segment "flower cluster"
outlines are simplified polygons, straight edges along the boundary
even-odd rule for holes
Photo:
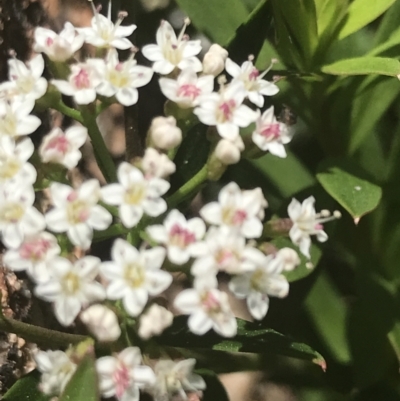
[[[151,361],[142,357],[141,349],[123,343],[131,331],[145,341],[161,335],[174,319],[171,305],[159,306],[174,278],[172,272],[183,272],[193,285],[177,294],[173,302],[174,310],[189,316],[187,322],[191,333],[203,335],[212,329],[221,336],[232,337],[237,334],[237,321],[230,305],[230,296],[245,300],[250,315],[259,321],[267,315],[270,297],[284,298],[290,290],[285,273],[301,264],[295,246],[309,259],[312,234],[321,242],[328,240],[322,224],[338,216],[325,210],[316,214],[313,196],[301,203],[294,199],[289,205],[284,234],[291,238],[295,248],[275,248],[265,231],[265,210],[268,204],[260,188],[243,190],[233,181],[221,189],[216,200],[202,206],[198,216],[187,218],[178,208],[180,202],[196,191],[207,177],[190,191],[186,188],[165,199],[171,187],[169,178],[177,169],[172,159],[183,138],[181,116],[191,114],[191,118],[210,127],[208,137],[213,143],[206,167],[212,178],[213,160],[218,159],[222,165],[236,163],[245,149],[271,153],[280,157],[286,157],[285,145],[291,140],[291,130],[275,117],[273,106],[262,112],[266,96],[273,96],[280,90],[276,84],[265,79],[269,69],[260,74],[251,57],[240,66],[230,59],[227,51],[214,43],[201,61],[197,57],[201,50],[200,40],[190,40],[185,33],[188,19],[178,37],[168,21],[162,21],[157,34],[157,44],[144,45],[143,55],[153,63],[152,68],[138,65],[134,57],[136,50],[128,38],[135,29],[135,25],[121,25],[126,13],[121,12],[116,23],[112,23],[110,7],[106,18],[95,8],[90,27],[76,29],[68,22],[59,34],[45,28],[37,28],[34,33],[34,51],[45,54],[53,75],[49,82],[42,76],[46,60],[38,53],[28,63],[12,58],[9,62],[9,80],[0,85],[0,223],[1,239],[5,247],[4,262],[8,269],[26,272],[33,283],[35,296],[52,304],[57,321],[64,327],[74,325],[78,319],[98,342],[113,343],[119,352],[99,358],[96,363],[100,391],[104,397],[115,397],[119,400],[138,400],[140,391],[148,391],[156,400],[163,401],[177,395],[185,399],[187,393],[201,394],[205,387],[204,379],[193,373],[195,359]],[[80,149],[91,136],[93,122],[85,125],[84,113],[96,115],[99,106],[106,107],[115,102],[129,107],[138,102],[138,88],[149,83],[155,73],[163,75],[159,80],[161,91],[182,113],[154,118],[150,127],[144,156],[131,162],[121,162],[116,170],[116,179],[102,186],[97,179],[91,178],[77,184],[68,173],[78,165],[82,155]],[[67,351],[38,351],[35,362],[42,375],[41,391],[50,395],[59,395],[75,372],[81,358],[74,348]],[[68,109],[59,94],[71,97],[77,108],[78,123],[65,130],[56,127],[46,134],[36,152],[30,136],[42,122],[33,113],[36,101],[60,111]],[[117,237],[112,243],[110,260],[105,261],[90,253],[95,236],[108,239]],[[98,57],[80,59],[77,53],[85,43],[95,46]],[[228,291],[220,290],[218,280],[220,272],[229,275]],[[120,60],[116,49],[132,51],[126,60]],[[250,127],[252,131],[248,139],[241,129]],[[48,103],[55,92],[60,103]],[[230,83],[221,73],[225,70],[231,77]],[[219,90],[214,92],[215,78],[219,82]],[[69,117],[75,115],[69,108]]]

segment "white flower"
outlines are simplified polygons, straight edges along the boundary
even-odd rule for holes
[[[78,34],[77,33],[74,27],[70,22],[66,22],[62,31],[58,34],[51,30],[41,27],[35,28],[34,35],[35,42],[34,45],[34,51],[44,53],[48,56],[50,60],[58,62],[64,62],[73,56],[75,52],[81,48],[84,42],[83,36]]]
[[[221,139],[218,143],[215,149],[215,155],[222,163],[226,165],[230,165],[238,163],[240,160],[241,153],[245,148],[242,138],[239,136],[232,141],[227,139]]]
[[[206,75],[198,77],[195,71],[191,68],[187,68],[182,70],[177,79],[164,78],[160,78],[159,82],[162,93],[169,99],[176,103],[183,108],[190,108],[198,105],[200,96],[211,93],[213,91],[214,83],[214,77],[211,75]]]
[[[290,142],[292,138],[291,132],[285,124],[277,121],[274,115],[274,107],[272,106],[265,111],[261,116],[260,114],[256,122],[256,127],[252,135],[252,140],[261,150],[269,152],[274,155],[282,158],[286,157],[286,153],[284,145]]]
[[[86,325],[91,333],[95,336],[97,340],[105,342],[109,342],[117,340],[121,334],[121,330],[119,324],[118,319],[115,313],[110,309],[103,305],[99,304],[95,304],[86,309],[80,314],[80,318],[82,322]]]
[[[172,281],[172,275],[160,269],[165,258],[165,251],[162,247],[157,247],[147,250],[138,250],[126,241],[118,238],[114,243],[111,251],[113,262],[102,262],[101,271],[104,277],[110,281],[106,290],[107,298],[113,300],[122,299],[125,310],[132,316],[138,316],[142,311],[148,301],[149,295],[154,296],[160,294],[169,287]]]
[[[155,148],[147,147],[141,162],[141,168],[143,171],[146,179],[154,177],[164,178],[174,173],[176,169],[174,162],[169,159],[167,155],[159,152]]]
[[[263,95],[272,96],[279,92],[279,88],[274,84],[262,79],[270,69],[266,69],[261,75],[250,60],[243,63],[241,67],[228,58],[225,65],[226,70],[234,79],[243,82],[246,90],[246,94],[252,103],[259,107],[263,107],[264,103]]]
[[[63,390],[77,369],[77,364],[71,361],[70,357],[64,352],[59,350],[53,351],[52,350],[44,351],[39,350],[34,356],[37,368],[42,374],[39,387],[42,392],[48,395],[54,395],[58,396]]]
[[[165,308],[154,303],[145,313],[141,315],[140,320],[140,325],[138,331],[139,336],[144,339],[148,339],[153,336],[161,334],[165,328],[169,327],[172,323],[173,319],[173,314]]]
[[[158,148],[165,150],[169,150],[174,148],[180,144],[182,140],[182,132],[180,128],[176,126],[176,120],[173,116],[165,117],[160,116],[153,118],[149,131],[153,145]]]
[[[41,120],[37,117],[30,114],[34,107],[35,103],[34,99],[23,99],[19,97],[9,101],[0,101],[0,136],[9,136],[14,138],[17,137],[32,134],[41,124]]]
[[[71,187],[60,183],[52,183],[50,187],[51,196],[54,206],[45,216],[47,225],[50,230],[57,233],[66,232],[69,239],[73,244],[85,250],[89,248],[93,235],[93,229],[98,230],[104,230],[111,224],[112,218],[111,214],[101,206],[97,204],[100,196],[100,189],[99,182],[94,178],[83,183],[79,188],[75,190]]]
[[[4,184],[4,182],[18,180],[22,183],[29,185],[35,183],[37,174],[35,168],[29,163],[27,161],[32,155],[34,151],[34,146],[30,138],[25,138],[17,143],[9,136],[0,136],[0,184]]]
[[[47,232],[43,232],[32,235],[26,237],[18,249],[10,249],[5,252],[3,259],[5,265],[10,269],[14,271],[21,271],[26,270],[33,279],[38,282],[46,281],[50,278],[51,270],[51,263],[54,258],[60,254],[60,248],[55,237],[51,234]]]
[[[128,163],[124,162],[120,164],[117,172],[119,183],[107,185],[101,189],[101,194],[104,201],[111,205],[118,205],[120,218],[125,227],[131,228],[137,224],[145,213],[153,217],[158,216],[166,211],[167,207],[165,200],[160,197],[167,192],[170,186],[168,182],[160,178],[156,178],[145,179],[141,171]]]
[[[260,320],[264,318],[268,310],[269,304],[269,296],[282,298],[288,295],[289,285],[286,278],[282,274],[282,262],[280,258],[276,258],[272,255],[266,256],[260,251],[254,249],[251,256],[251,261],[256,266],[254,271],[246,273],[242,275],[234,277],[229,284],[229,288],[237,297],[242,299],[246,298],[249,311],[254,318]]]
[[[145,387],[153,385],[155,381],[155,377],[154,373],[150,367],[141,365],[142,359],[139,347],[128,347],[118,354],[114,354],[114,356],[107,356],[100,358],[96,361],[96,367],[99,379],[99,387],[103,396],[107,398],[115,396],[120,401],[139,401],[139,389]]]
[[[171,360],[158,360],[154,368],[156,379],[155,383],[151,390],[153,396],[155,401],[164,401],[170,399],[175,395],[178,395],[180,399],[184,400],[188,398],[185,392],[196,392],[206,389],[206,384],[202,377],[192,372],[196,361],[195,359],[191,358],[175,362]]]
[[[71,65],[71,73],[67,80],[52,80],[51,82],[63,95],[72,96],[77,104],[88,104],[92,102],[96,99],[96,88],[101,82],[101,75],[97,68],[97,64],[91,63],[88,59],[86,63],[79,63]]]
[[[88,136],[86,127],[74,126],[69,128],[64,132],[59,128],[55,128],[43,138],[42,142],[39,148],[39,154],[43,163],[57,163],[62,165],[69,169],[76,167],[83,154],[78,150],[84,144]]]
[[[321,213],[317,214],[314,207],[315,199],[312,195],[301,203],[293,198],[288,207],[288,213],[293,225],[290,230],[289,235],[293,243],[299,247],[301,252],[308,258],[310,258],[310,254],[309,250],[311,245],[311,235],[315,235],[320,243],[327,241],[328,237],[324,230],[323,223],[340,217],[340,212],[335,211],[332,217],[330,212],[326,210],[321,211]]]
[[[300,266],[301,261],[296,251],[290,248],[286,247],[278,250],[278,251],[275,255],[275,257],[280,259],[282,263],[282,269],[285,271],[291,271],[295,269],[299,264]]]
[[[80,259],[73,264],[67,258],[58,257],[53,259],[51,269],[52,276],[48,281],[38,284],[35,289],[35,295],[44,300],[50,302],[54,302],[55,315],[60,323],[65,326],[69,326],[75,319],[82,308],[93,302],[99,301],[105,299],[105,292],[103,286],[99,283],[94,281],[99,271],[100,259],[92,256],[87,256]]]
[[[112,47],[123,50],[127,50],[133,46],[131,42],[126,37],[130,36],[136,28],[136,25],[121,26],[123,19],[127,16],[127,12],[119,12],[118,19],[115,24],[111,20],[111,0],[110,0],[108,7],[108,16],[106,17],[100,14],[94,7],[92,0],[91,2],[94,14],[91,21],[91,27],[77,28],[78,32],[84,35],[85,42],[101,48],[106,47]]]
[[[208,52],[204,55],[203,62],[203,74],[210,74],[215,77],[223,71],[225,67],[225,62],[228,56],[228,51],[217,44],[210,45]]]
[[[197,242],[204,237],[206,229],[205,225],[202,219],[196,217],[188,220],[178,210],[174,209],[168,215],[165,219],[163,225],[157,225],[149,226],[146,230],[152,240],[166,246],[169,260],[173,263],[179,265],[185,264],[190,258],[196,250]]]
[[[191,273],[196,276],[215,275],[221,270],[230,274],[239,274],[253,269],[254,265],[247,260],[246,256],[249,252],[253,252],[254,248],[247,246],[244,238],[236,232],[228,229],[225,227],[219,228],[215,227],[211,227],[207,233],[202,247],[198,246],[197,258],[193,264],[191,269]]]
[[[177,38],[172,26],[167,21],[163,20],[157,32],[156,37],[157,45],[153,44],[144,46],[142,50],[143,55],[149,60],[154,62],[153,67],[154,71],[161,74],[166,75],[172,72],[176,67],[182,70],[191,67],[195,72],[202,71],[202,64],[196,56],[201,50],[201,44],[200,40],[190,41],[184,34],[186,28],[189,23],[186,19],[185,24]]]
[[[232,337],[236,335],[237,329],[237,323],[229,304],[228,296],[225,292],[219,291],[216,287],[216,280],[214,277],[200,278],[196,278],[194,282],[194,288],[184,290],[177,295],[174,302],[174,306],[180,311],[185,314],[189,314],[188,325],[190,330],[195,334],[202,335],[212,329],[222,336],[227,337]]]
[[[257,119],[257,113],[248,107],[242,104],[245,97],[246,93],[243,83],[239,81],[235,81],[222,89],[220,93],[212,93],[208,95],[204,95],[199,101],[199,106],[194,109],[194,114],[196,114],[201,122],[207,125],[213,126],[215,125],[220,136],[226,139],[233,140],[239,136],[239,127],[246,127]]]
[[[3,244],[9,248],[18,248],[22,243],[25,237],[31,235],[35,234],[41,231],[45,228],[45,222],[44,217],[33,205],[35,198],[34,188],[18,181],[0,186],[0,229],[2,233],[2,238]]]
[[[38,54],[28,61],[27,65],[21,61],[16,59],[8,59],[9,71],[9,81],[5,82],[0,85],[0,92],[5,92],[12,96],[19,96],[26,101],[26,99],[35,100],[41,98],[45,93],[47,89],[47,83],[46,79],[42,77],[42,75],[44,68],[44,60],[41,54]]]
[[[115,96],[119,103],[125,106],[129,106],[138,102],[138,92],[137,88],[145,85],[149,83],[153,74],[153,70],[148,67],[137,65],[136,60],[133,59],[133,54],[126,62],[120,62],[118,58],[118,54],[115,49],[111,49],[108,54],[106,60],[96,60],[97,65],[102,77],[102,80],[96,88],[97,93],[104,96],[109,97]]]
[[[221,189],[218,198],[218,202],[212,202],[207,204],[200,210],[200,214],[203,219],[209,223],[214,225],[227,227],[238,231],[242,235],[247,238],[258,238],[262,235],[263,226],[258,216],[264,206],[257,192],[251,191],[241,191],[236,183],[232,182]]]

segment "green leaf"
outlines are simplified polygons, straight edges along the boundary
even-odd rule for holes
[[[238,327],[237,335],[233,339],[228,339],[220,336],[211,331],[202,336],[196,335],[190,332],[187,326],[187,317],[183,316],[179,316],[174,319],[173,325],[166,330],[158,339],[159,344],[190,349],[202,349],[229,352],[238,352],[281,355],[310,361],[326,369],[326,363],[323,357],[316,351],[307,345],[302,343],[296,342],[289,338],[271,329],[265,329],[259,324],[246,321],[241,319],[237,319]]]
[[[95,362],[93,356],[88,354],[84,357],[59,399],[59,401],[99,401],[100,399],[98,392],[98,381],[95,366]]]
[[[341,20],[344,13],[343,10],[347,8],[348,0],[315,0],[316,11],[317,17],[318,35],[321,37],[324,32],[328,30],[332,32]],[[332,18],[332,15],[335,15],[335,18]],[[339,14],[340,18],[336,18]]]
[[[342,39],[355,32],[359,30],[368,24],[373,21],[385,12],[396,0],[354,0],[350,5],[348,9],[348,13],[346,21],[339,33],[338,39]]]
[[[396,77],[400,74],[400,61],[391,58],[377,57],[357,57],[338,61],[332,64],[326,65],[321,68],[322,72],[333,75],[365,75],[374,74],[391,76]]]
[[[382,191],[380,187],[369,181],[369,176],[367,179],[365,171],[352,161],[340,159],[327,159],[320,164],[318,168],[317,179],[328,193],[342,206],[349,212],[354,219],[356,225],[362,216],[374,210],[378,205],[382,195]]]
[[[3,397],[3,401],[49,401],[51,397],[44,394],[37,388],[39,384],[41,375],[37,370],[32,371],[32,372],[18,380],[7,392]]]
[[[278,237],[270,242],[279,249],[287,247],[295,250],[299,255],[301,261],[300,265],[296,267],[293,271],[285,272],[284,274],[289,282],[294,282],[306,277],[312,273],[317,265],[322,254],[321,250],[319,249],[317,245],[313,244],[311,246],[310,252],[311,260],[309,260],[303,255],[299,252],[299,248],[293,244],[289,238],[283,237]],[[312,267],[307,267],[310,261],[311,261]]]
[[[189,16],[196,28],[207,35],[212,40],[222,45],[226,44],[234,34],[236,30],[246,19],[249,14],[248,10],[241,0],[229,0],[229,6],[227,6],[226,0],[177,0],[178,6]]]
[[[378,28],[375,33],[374,38],[374,46],[378,45],[388,41],[392,37],[394,32],[396,31],[399,26],[400,12],[400,1],[395,1],[392,7],[390,7],[382,18]]]

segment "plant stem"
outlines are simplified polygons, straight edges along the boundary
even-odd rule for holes
[[[101,171],[104,177],[107,182],[111,182],[116,181],[116,170],[115,165],[109,153],[102,136],[97,125],[95,112],[86,107],[81,107],[81,111],[84,124],[88,130],[89,135],[92,143],[96,160]]]
[[[0,319],[0,330],[18,335],[25,339],[27,341],[45,345],[49,348],[63,346],[67,346],[70,344],[77,344],[87,339],[87,336],[65,333],[36,326],[1,316]]]
[[[207,178],[208,171],[208,167],[206,163],[188,182],[187,182],[181,187],[173,194],[167,198],[167,203],[170,208],[174,207],[189,197],[195,192],[203,185]]]
[[[60,112],[66,116],[71,118],[80,123],[83,124],[84,122],[82,115],[79,111],[69,107],[65,105],[65,103],[61,100],[60,100],[56,103],[51,105],[50,107]]]

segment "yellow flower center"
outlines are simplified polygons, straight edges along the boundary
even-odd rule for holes
[[[131,263],[133,264],[128,264],[125,266],[124,273],[124,278],[130,287],[134,288],[138,288],[142,286],[145,280],[145,274],[143,266],[137,263]]]
[[[3,222],[14,223],[18,222],[23,216],[25,212],[23,207],[20,204],[16,203],[7,203],[3,205],[2,206],[0,210],[0,218]]]
[[[68,295],[72,295],[76,294],[79,290],[81,286],[80,277],[73,273],[74,272],[69,272],[63,277],[62,284],[62,289],[64,293]]]
[[[132,205],[137,205],[141,204],[145,197],[146,193],[146,188],[144,185],[140,184],[136,184],[128,189],[125,194],[124,198],[126,203]]]

